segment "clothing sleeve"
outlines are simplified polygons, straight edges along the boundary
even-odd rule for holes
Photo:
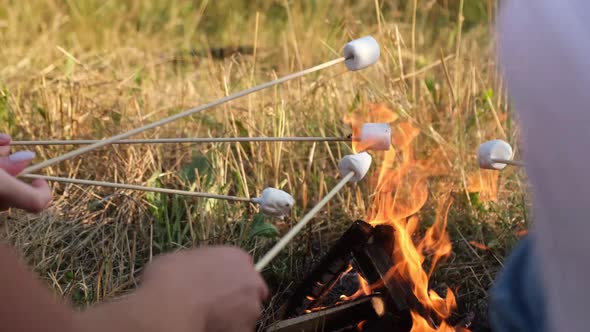
[[[590,235],[590,153],[586,149],[590,144],[590,19],[590,0],[536,0],[532,1],[514,0],[504,0],[502,4],[498,21],[500,63],[507,81],[508,90],[522,131],[523,152],[532,192],[534,225],[532,232],[544,289],[546,293],[549,331],[586,331],[590,325],[590,315],[587,311],[587,303],[590,299],[590,240],[585,238]]]

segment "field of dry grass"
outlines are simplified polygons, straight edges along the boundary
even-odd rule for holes
[[[298,136],[343,136],[352,130],[343,120],[348,114],[366,114],[373,104],[381,104],[420,131],[411,147],[418,160],[441,150],[446,172],[429,179],[430,197],[418,215],[423,225],[431,224],[439,198],[438,183],[451,184],[454,202],[450,209],[448,228],[454,248],[450,259],[435,272],[431,286],[457,289],[461,312],[485,313],[487,291],[502,261],[528,223],[524,175],[512,167],[495,174],[478,172],[474,151],[486,139],[501,138],[517,144],[517,133],[495,62],[493,31],[494,1],[433,0],[407,1],[239,1],[135,0],[123,1],[67,0],[0,1],[0,129],[18,139],[105,138],[254,85],[337,57],[345,42],[371,33],[381,44],[383,54],[378,64],[361,72],[351,73],[339,65],[149,132],[142,137]],[[297,202],[291,217],[284,221],[261,218],[253,205],[68,185],[54,184],[55,201],[51,209],[38,216],[12,211],[0,215],[2,238],[14,244],[55,291],[82,306],[121,295],[135,285],[145,263],[159,253],[206,244],[235,244],[259,256],[337,182],[337,161],[352,148],[344,143],[246,143],[227,144],[110,146],[43,171],[47,174],[252,197],[269,185],[291,192]],[[344,188],[305,232],[264,273],[272,288],[282,295],[311,265],[352,220],[365,218],[371,202],[372,181]],[[39,161],[61,154],[72,147],[35,148]]]

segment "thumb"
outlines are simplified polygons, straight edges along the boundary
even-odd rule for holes
[[[31,151],[21,151],[14,153],[8,157],[0,157],[0,169],[2,169],[10,175],[15,176],[19,174],[22,170],[28,166],[35,157],[35,153]]]

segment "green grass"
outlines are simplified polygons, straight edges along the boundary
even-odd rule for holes
[[[467,177],[478,170],[474,154],[480,142],[497,137],[518,144],[517,130],[511,117],[502,81],[496,70],[492,24],[495,10],[494,1],[417,1],[415,21],[412,1],[236,1],[232,0],[210,1],[13,1],[3,0],[0,7],[0,130],[11,133],[15,139],[101,138],[139,126],[242,89],[337,57],[345,42],[371,33],[379,40],[383,51],[379,64],[362,72],[348,73],[342,66],[325,70],[146,133],[144,137],[249,136],[339,136],[351,133],[343,119],[346,114],[366,111],[371,103],[382,103],[421,131],[411,146],[419,160],[441,149],[448,172],[429,179],[430,198],[419,214],[424,229],[433,219],[441,183],[452,185],[455,201],[449,215],[449,231],[455,248],[451,257],[434,275],[433,286],[447,283],[458,290],[462,313],[473,311],[483,315],[487,291],[505,256],[528,221],[524,176],[512,168],[500,173],[497,201],[486,201],[485,194],[467,194]],[[57,292],[83,306],[123,294],[134,286],[144,264],[158,253],[207,244],[236,244],[259,256],[337,182],[337,161],[352,150],[345,144],[244,143],[222,144],[108,147],[45,170],[49,174],[252,197],[269,185],[291,192],[297,201],[292,217],[283,222],[261,218],[253,205],[55,184],[55,205],[39,217],[13,211],[1,215],[4,238],[20,249],[36,270]],[[264,275],[279,295],[293,281],[300,279],[331,242],[341,234],[351,220],[366,218],[375,182],[367,181],[344,189],[314,221],[310,229],[292,243]],[[68,147],[37,149],[39,161],[60,154]],[[218,59],[216,48],[250,50]],[[471,245],[470,240],[490,247],[486,252]]]

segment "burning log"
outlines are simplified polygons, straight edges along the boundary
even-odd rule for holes
[[[362,332],[381,332],[385,331],[390,332],[406,332],[411,331],[413,324],[412,320],[411,315],[406,315],[407,311],[403,313],[392,313],[388,312],[381,318],[377,320],[372,321],[368,321],[362,325]],[[358,332],[358,328],[356,331],[350,331],[353,332]]]
[[[352,252],[359,249],[364,246],[370,237],[373,231],[373,227],[363,221],[355,221],[337,242],[335,243],[307,277],[302,282],[290,298],[285,310],[283,317],[290,317],[303,314],[305,310],[316,306],[320,304],[325,295],[329,292],[342,274],[349,267],[352,257]]]
[[[344,329],[348,327],[355,326],[364,321],[369,322],[378,320],[386,314],[386,306],[385,302],[380,295],[372,295],[338,305],[330,308],[321,310],[279,322],[270,327],[266,332],[290,332],[313,331],[335,331]]]
[[[437,324],[430,316],[429,312],[413,293],[410,284],[395,274],[393,252],[395,241],[394,227],[387,225],[379,225],[374,227],[363,221],[356,221],[331,248],[297,288],[284,307],[280,316],[286,318],[298,316],[273,325],[269,331],[351,331],[358,330],[357,325],[362,322],[362,331],[409,331],[412,326],[412,316],[410,311],[414,311],[426,319],[432,328],[436,328]],[[366,297],[308,314],[304,314],[309,309],[329,304],[327,296],[351,264],[372,287],[379,300],[387,310],[377,318],[369,319],[362,318],[367,313],[360,310],[360,317],[353,314],[338,319],[336,324],[333,318],[343,315],[340,310],[346,311],[349,305],[355,307],[359,301],[368,301]]]
[[[394,240],[393,234],[394,230],[391,226],[380,225],[375,228],[371,237],[368,242],[364,246],[356,248],[353,252],[353,258],[361,273],[370,284],[383,283],[388,292],[390,298],[398,311],[406,310],[408,307],[405,298],[406,290],[396,283],[389,282],[387,276],[388,271],[394,266],[394,262],[391,256],[392,251],[388,251],[387,248],[392,248]]]
[[[390,270],[394,267],[394,262],[392,256],[394,240],[394,231],[393,227],[386,225],[380,225],[374,228],[372,236],[364,246],[356,248],[353,252],[353,258],[358,268],[362,274],[371,285],[376,284],[382,284],[387,291],[388,297],[388,305],[390,312],[398,314],[401,319],[396,321],[402,321],[407,320],[410,308],[418,313],[429,321],[432,327],[436,327],[436,323],[431,318],[428,312],[415,296],[408,285],[397,279],[392,276]]]

